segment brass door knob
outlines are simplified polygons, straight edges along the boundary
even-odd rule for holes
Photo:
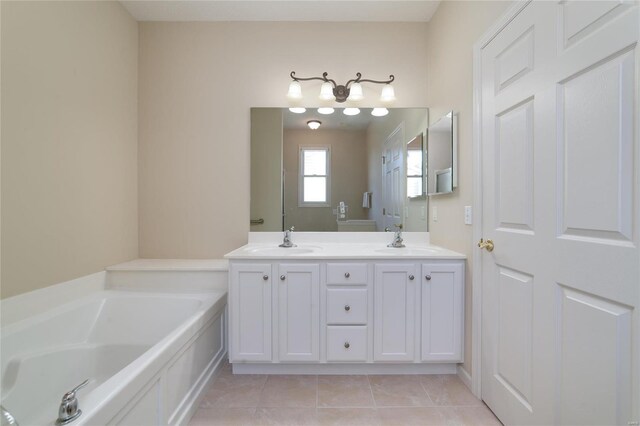
[[[482,249],[484,248],[485,249],[489,252],[492,252],[494,249],[494,244],[492,240],[490,239],[486,240],[486,242],[481,238],[478,244],[478,247]]]

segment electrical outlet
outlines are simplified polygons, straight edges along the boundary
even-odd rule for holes
[[[471,225],[472,223],[472,207],[470,206],[465,206],[464,209],[464,223],[467,225]]]
[[[432,209],[432,220],[435,222],[439,221],[438,220],[438,215],[437,206],[433,206]]]

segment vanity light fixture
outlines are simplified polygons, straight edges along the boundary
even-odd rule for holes
[[[322,124],[321,121],[317,120],[309,120],[307,123],[310,129],[315,130],[317,130],[320,126]]]
[[[321,107],[317,109],[318,114],[329,115],[334,113],[334,108],[330,107]]]
[[[360,109],[358,108],[350,107],[343,109],[343,114],[345,115],[352,116],[357,115],[360,113]]]
[[[356,78],[348,81],[343,85],[339,85],[332,79],[327,78],[328,73],[324,72],[321,77],[315,77],[303,78],[295,76],[295,71],[291,71],[290,76],[293,80],[290,84],[287,96],[291,101],[298,101],[302,99],[302,89],[299,81],[319,80],[323,81],[320,92],[320,99],[324,101],[334,101],[342,103],[348,99],[354,101],[358,101],[364,98],[361,83],[365,82],[385,85],[382,90],[380,101],[387,104],[396,100],[393,87],[390,83],[394,81],[395,77],[391,74],[388,80],[382,81],[367,79],[362,79],[361,73],[356,73]]]
[[[290,110],[289,111],[293,113],[300,114],[304,113],[306,112],[306,108],[302,107],[292,107],[288,109]]]

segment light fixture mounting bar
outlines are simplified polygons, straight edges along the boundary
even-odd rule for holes
[[[321,77],[296,77],[295,71],[291,71],[290,76],[294,81],[301,81],[320,80],[329,83],[333,86],[333,94],[335,97],[336,102],[342,103],[346,101],[350,93],[350,86],[354,83],[366,82],[378,84],[389,84],[395,80],[394,75],[390,75],[388,80],[383,81],[368,79],[362,79],[361,73],[356,73],[356,78],[348,81],[343,85],[338,85],[334,80],[327,77],[329,73],[324,72]]]

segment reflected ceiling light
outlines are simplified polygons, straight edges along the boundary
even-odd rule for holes
[[[383,87],[380,98],[380,101],[384,103],[390,103],[396,100],[394,89],[390,84],[388,84]]]
[[[301,100],[302,98],[302,91],[300,83],[297,81],[292,81],[289,86],[289,89],[287,94],[287,98],[291,100]]]
[[[317,109],[318,114],[319,113],[325,115],[333,114],[334,112],[334,108],[330,107],[321,107]]]
[[[311,120],[307,122],[307,124],[311,130],[317,130],[320,126],[322,124],[321,121],[317,120]]]
[[[345,115],[352,116],[357,115],[360,113],[360,109],[358,108],[351,107],[343,109],[343,113]]]
[[[287,96],[290,100],[299,100],[303,98],[299,81],[320,80],[324,82],[321,87],[320,95],[320,99],[327,101],[334,101],[342,103],[349,99],[355,101],[362,100],[364,96],[362,87],[360,83],[366,82],[385,85],[382,92],[381,101],[388,102],[395,100],[393,88],[390,84],[396,78],[392,75],[389,76],[389,80],[381,81],[366,79],[362,79],[361,73],[356,73],[356,78],[348,81],[343,85],[339,85],[332,79],[327,78],[328,73],[324,72],[321,77],[315,77],[303,78],[295,76],[295,71],[291,71],[290,76],[293,80],[289,87],[289,92]]]
[[[289,111],[293,113],[300,114],[304,113],[306,112],[306,108],[302,107],[292,107],[288,109],[290,110]]]
[[[375,108],[371,111],[371,115],[374,116],[379,117],[386,116],[389,112],[387,108]]]

